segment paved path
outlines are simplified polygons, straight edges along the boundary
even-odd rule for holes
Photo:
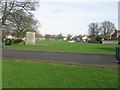
[[[64,53],[60,53],[48,52],[32,51],[25,51],[11,50],[3,49],[2,55],[3,59],[14,59],[25,60],[29,60],[40,61],[55,62],[69,64],[73,64],[80,65],[82,64],[87,65],[85,64],[94,65],[104,65],[117,66],[117,63],[114,57],[115,56],[107,55],[90,55],[80,54]]]

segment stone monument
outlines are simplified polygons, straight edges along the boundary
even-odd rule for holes
[[[35,45],[35,32],[27,32],[26,35],[26,45]]]

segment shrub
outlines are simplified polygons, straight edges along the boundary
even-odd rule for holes
[[[10,39],[5,39],[5,45],[12,45],[12,40]]]
[[[14,39],[14,44],[15,44],[23,42],[23,40],[21,39]]]
[[[102,37],[98,36],[96,37],[96,41],[102,41]]]
[[[118,41],[120,41],[120,35],[118,38]]]

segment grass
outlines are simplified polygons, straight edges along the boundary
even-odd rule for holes
[[[95,54],[105,54],[114,55],[115,53],[115,47],[118,45],[108,45],[98,44],[82,43],[70,43],[66,41],[37,41],[37,44],[49,44],[52,46],[28,46],[22,45],[6,46],[6,48],[18,50],[28,50],[43,51],[49,51],[60,52],[75,53],[80,53]]]
[[[27,62],[13,61],[3,61],[3,88],[117,88],[118,82],[117,83],[118,76],[117,78],[118,73],[117,70],[109,70],[100,68],[88,67],[70,66],[61,65],[44,63]]]

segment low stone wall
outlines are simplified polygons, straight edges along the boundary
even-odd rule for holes
[[[102,41],[102,44],[118,44],[118,41]]]

